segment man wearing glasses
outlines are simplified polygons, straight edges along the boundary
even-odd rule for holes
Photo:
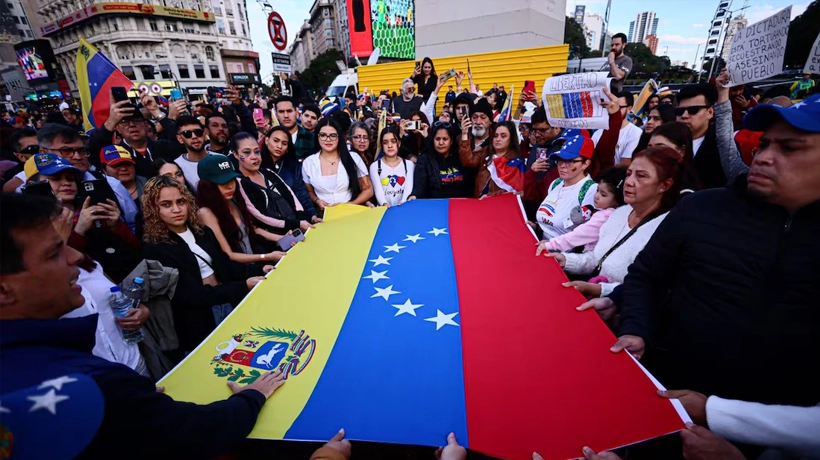
[[[717,90],[710,83],[684,86],[678,94],[678,105],[675,111],[677,121],[686,124],[691,130],[694,157],[693,164],[702,187],[707,188],[713,188],[724,187],[727,182],[720,160],[715,131],[715,127],[711,123],[714,113],[713,106],[717,98]]]
[[[15,191],[24,185],[26,180],[26,175],[23,169],[25,163],[30,157],[39,152],[39,147],[37,141],[37,131],[26,127],[25,129],[15,130],[11,139],[11,144],[14,155],[20,163],[7,171],[4,176],[3,192],[11,193]]]
[[[99,171],[92,171],[89,159],[89,153],[77,131],[65,125],[54,123],[50,123],[43,126],[36,136],[42,153],[54,153],[68,160],[72,165],[83,173],[82,180],[101,180],[101,184],[107,184],[116,196],[123,219],[132,232],[136,232],[136,217],[138,212],[136,204],[130,194],[119,180],[106,175]]]

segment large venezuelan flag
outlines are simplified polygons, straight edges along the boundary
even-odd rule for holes
[[[84,37],[80,37],[76,63],[76,69],[78,84],[84,114],[84,124],[86,130],[102,126],[108,118],[111,96],[111,88],[119,86],[125,88],[128,92],[133,86],[133,82],[127,77],[107,58],[96,48],[87,41]]]
[[[576,291],[560,287],[565,275],[553,260],[535,257],[534,237],[526,226],[518,199],[510,194],[482,200],[416,200],[391,209],[344,206],[329,208],[327,221],[310,231],[306,241],[296,246],[278,267],[206,341],[160,383],[176,399],[206,403],[228,397],[227,379],[247,383],[262,373],[278,368],[288,373],[288,381],[264,407],[251,438],[326,440],[343,427],[350,439],[435,446],[444,444],[447,434],[454,431],[460,444],[505,459],[530,459],[534,450],[549,458],[579,457],[584,444],[601,451],[679,430],[684,426],[671,403],[658,397],[654,385],[627,354],[608,351],[615,339],[594,312],[579,313],[574,308],[584,300]]]

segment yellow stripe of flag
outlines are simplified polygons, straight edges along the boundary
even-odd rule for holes
[[[296,369],[304,368],[296,375],[291,375],[286,383],[265,406],[250,437],[281,439],[304,408],[320,377],[337,338],[360,280],[373,239],[386,208],[369,209],[363,206],[339,205],[328,209],[326,221],[309,232],[305,241],[295,246],[267,279],[253,290],[240,305],[186,360],[159,382],[174,399],[204,404],[229,397],[228,378],[236,378],[241,385],[243,378],[236,377],[237,371],[246,377],[260,371],[248,365],[237,364],[236,360],[255,353],[268,340],[285,340],[247,331],[264,329],[304,334],[296,343],[306,345],[305,335],[316,342],[307,345]],[[233,354],[229,362],[213,362],[216,356],[228,350]],[[316,266],[335,276],[319,279],[314,276]],[[294,355],[290,347],[287,355],[282,355],[286,364],[288,355]],[[305,317],[305,311],[315,311],[315,315]],[[235,375],[224,374],[227,368],[233,370]],[[352,215],[362,215],[356,219],[345,218]],[[255,348],[245,342],[258,342]]]

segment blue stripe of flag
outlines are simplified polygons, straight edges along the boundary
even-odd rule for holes
[[[468,445],[458,296],[449,231],[447,200],[419,200],[388,209],[376,233],[363,274],[338,338],[316,387],[305,407],[287,433],[286,439],[327,439],[344,427],[348,438],[404,444],[444,445],[448,433],[454,432],[462,445]]]

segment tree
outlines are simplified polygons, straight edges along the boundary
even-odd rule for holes
[[[723,58],[718,56],[713,73],[717,76],[721,70],[721,69],[725,68],[727,64]],[[708,72],[712,69],[712,59],[707,59],[709,60],[705,61],[702,67],[702,70]]]
[[[667,56],[655,56],[652,52],[644,43],[629,43],[625,46],[624,53],[632,59],[634,72],[662,72],[671,67],[671,62]]]
[[[785,66],[803,67],[812,48],[814,41],[820,31],[820,2],[814,0],[806,9],[804,13],[794,19],[790,24],[784,63]]]
[[[340,60],[344,61],[344,58],[340,50],[332,49],[319,55],[312,61],[308,68],[303,71],[300,75],[300,80],[306,88],[321,92],[321,89],[325,88],[331,83],[333,79],[339,72],[336,61]]]
[[[586,35],[582,26],[576,22],[573,18],[567,16],[565,22],[565,28],[564,43],[569,45],[569,59],[576,59],[588,57],[590,53],[590,49],[587,44]]]

